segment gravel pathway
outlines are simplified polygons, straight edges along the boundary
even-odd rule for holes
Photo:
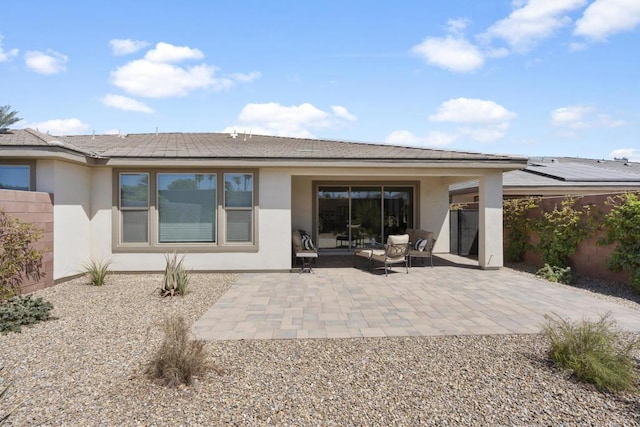
[[[85,426],[278,425],[640,425],[640,394],[607,395],[578,383],[550,367],[546,361],[546,339],[540,335],[421,337],[315,340],[276,340],[207,342],[206,349],[217,370],[211,370],[189,387],[169,389],[148,381],[140,374],[162,337],[160,324],[165,317],[179,313],[192,324],[238,279],[236,275],[212,274],[193,274],[191,292],[185,298],[159,299],[156,293],[161,275],[112,275],[104,287],[92,287],[80,278],[37,293],[54,304],[57,320],[41,323],[18,334],[0,335],[0,385],[13,383],[7,394],[0,401],[0,417],[21,402],[6,424],[10,426],[53,425]]]

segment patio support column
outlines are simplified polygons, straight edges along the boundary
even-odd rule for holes
[[[503,266],[503,214],[502,205],[503,199],[502,176],[502,172],[498,172],[479,177],[479,233],[478,244],[479,266],[483,269],[497,269]]]

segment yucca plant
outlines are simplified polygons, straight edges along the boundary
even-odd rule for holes
[[[599,390],[608,391],[624,391],[636,389],[637,374],[633,354],[640,345],[640,339],[623,340],[621,331],[608,313],[595,322],[585,320],[580,323],[574,323],[564,319],[545,316],[547,320],[544,331],[551,342],[549,354],[556,366],[568,370],[580,381],[594,384]]]
[[[109,272],[109,268],[112,263],[110,260],[91,260],[90,262],[83,265],[83,273],[88,276],[92,284],[96,286],[100,286],[104,285],[106,276]]]
[[[189,281],[189,276],[188,271],[183,267],[184,255],[180,258],[175,252],[170,256],[165,254],[166,263],[165,274],[163,280],[163,285],[161,291],[163,297],[169,296],[180,295],[182,296],[186,294]]]

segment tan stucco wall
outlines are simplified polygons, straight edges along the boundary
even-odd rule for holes
[[[91,252],[94,260],[99,261],[110,259],[112,256],[112,214],[111,214],[113,195],[112,180],[112,168],[103,167],[92,169],[91,186]]]
[[[38,160],[36,167],[36,190],[50,193],[54,195],[54,261],[53,276],[54,280],[74,275],[79,273],[83,264],[91,258],[91,170],[87,167],[56,160]]]
[[[478,247],[478,257],[480,268],[487,269],[499,268],[503,266],[503,210],[502,177],[502,173],[494,173],[480,177],[479,182],[479,224]]]
[[[188,253],[185,262],[187,268],[199,271],[288,270],[291,266],[291,228],[305,229],[313,233],[314,217],[313,205],[314,195],[313,182],[410,182],[419,184],[419,191],[416,195],[418,227],[435,232],[437,237],[435,252],[446,253],[449,249],[449,202],[448,187],[457,172],[463,175],[478,174],[479,170],[433,170],[429,171],[412,168],[347,168],[331,167],[315,168],[259,168],[257,251],[241,252]],[[54,247],[55,255],[54,280],[78,274],[82,265],[92,259],[111,259],[113,271],[162,271],[166,265],[163,253],[112,253],[113,191],[112,169],[108,167],[78,165],[58,160],[38,160],[36,190],[55,194],[54,203],[55,236]]]
[[[268,270],[287,270],[291,267],[290,244],[291,222],[291,179],[288,172],[275,170],[261,169],[259,173],[258,204],[258,252],[187,253],[184,266],[195,271]],[[93,182],[94,191],[92,200],[95,207],[93,214],[92,245],[95,256],[112,259],[112,271],[163,271],[166,263],[165,255],[161,253],[112,253],[111,235],[112,217],[112,174],[111,169],[96,171]]]
[[[450,236],[449,231],[450,226],[449,219],[449,203],[448,184],[444,182],[441,177],[426,177],[421,179],[421,195],[420,200],[421,204],[420,215],[420,228],[425,230],[434,232],[437,239],[434,248],[434,253],[448,253]]]

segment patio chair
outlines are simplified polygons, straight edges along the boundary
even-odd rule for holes
[[[410,237],[409,258],[409,267],[413,266],[412,265],[413,258],[420,258],[422,261],[422,265],[424,265],[424,258],[430,258],[431,267],[433,267],[433,249],[436,239],[433,238],[434,234],[435,233],[419,229],[406,229]]]
[[[309,239],[305,248],[300,230],[292,230],[292,250],[294,258],[294,268],[296,267],[297,261],[300,258],[301,264],[300,273],[305,272],[313,273],[312,266],[312,261],[317,260],[318,255],[317,250]]]
[[[385,276],[388,276],[388,271],[393,264],[397,264],[404,263],[407,275],[409,270],[408,265],[409,237],[408,233],[403,235],[392,235],[388,236],[387,244],[384,247],[384,249],[365,249],[354,252],[355,256],[368,259],[370,268],[372,270],[374,262],[380,262],[384,264]]]

